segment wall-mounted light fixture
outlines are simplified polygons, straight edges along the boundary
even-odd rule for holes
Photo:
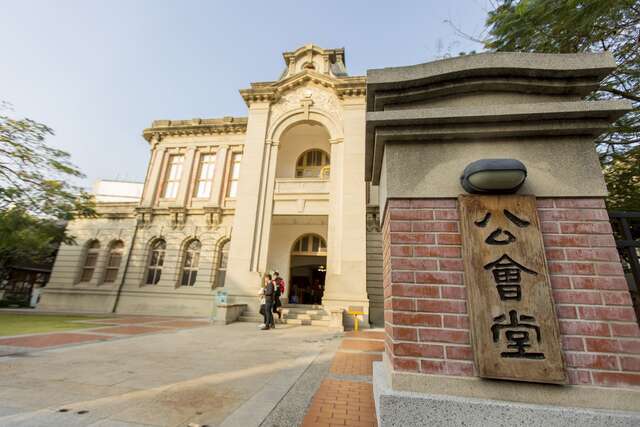
[[[527,169],[523,163],[514,159],[481,159],[466,166],[460,179],[462,187],[469,193],[514,193],[523,185],[527,176]]]

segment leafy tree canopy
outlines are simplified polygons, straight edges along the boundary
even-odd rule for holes
[[[607,204],[610,209],[640,211],[640,179],[640,147],[636,147],[623,155],[617,154],[613,156],[611,161],[605,166],[604,171],[605,178],[610,194]]]
[[[47,126],[26,118],[20,119],[13,118],[8,115],[8,105],[0,104],[0,279],[7,267],[15,263],[43,262],[50,258],[60,242],[72,243],[73,238],[66,233],[64,223],[78,216],[95,216],[92,200],[89,195],[68,181],[83,176],[80,171],[72,164],[68,153],[48,146],[44,141],[47,136],[53,135],[53,131]]]
[[[40,216],[62,220],[70,220],[79,215],[93,215],[92,203],[89,195],[69,182],[70,179],[83,177],[82,173],[70,162],[70,155],[64,151],[50,147],[45,142],[45,138],[54,134],[51,128],[27,118],[16,119],[4,114],[8,108],[4,105],[0,110],[0,211],[5,211],[11,208],[17,208],[25,212]]]
[[[499,0],[494,10],[489,13],[487,20],[489,36],[484,42],[487,48],[498,51],[518,51],[556,53],[599,52],[608,51],[612,53],[618,65],[617,69],[601,83],[599,90],[593,95],[592,99],[626,99],[633,102],[633,110],[616,121],[596,142],[605,171],[611,195],[608,201],[609,206],[618,208],[635,206],[637,210],[640,205],[640,189],[637,183],[640,176],[638,165],[638,147],[640,143],[640,0]],[[621,180],[623,176],[629,179],[627,185]]]

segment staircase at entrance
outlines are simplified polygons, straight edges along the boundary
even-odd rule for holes
[[[280,323],[287,324],[321,326],[330,326],[330,316],[321,305],[289,304],[283,304],[281,308],[282,312],[282,318]],[[254,312],[245,312],[237,320],[245,322],[249,322],[262,323],[263,319],[262,316]],[[277,323],[277,313],[275,316]]]

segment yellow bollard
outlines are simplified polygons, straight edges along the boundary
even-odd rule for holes
[[[348,309],[348,313],[353,316],[354,320],[354,331],[358,332],[359,328],[359,320],[357,316],[359,315],[363,315],[365,314],[363,308],[364,307],[354,306],[350,306]]]

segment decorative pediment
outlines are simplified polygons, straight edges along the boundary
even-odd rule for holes
[[[349,77],[346,71],[344,49],[324,49],[314,45],[306,45],[292,52],[285,52],[283,56],[287,67],[278,80],[273,82],[266,82],[252,83],[249,89],[239,90],[247,105],[256,102],[278,102],[284,94],[300,86],[307,86],[311,84],[332,89],[340,100],[347,96],[364,96],[366,92],[366,80],[365,76]]]
[[[333,91],[338,99],[342,99],[349,96],[366,96],[366,77],[356,77],[336,78],[326,75],[318,73],[312,70],[304,70],[304,71],[280,81],[269,83],[252,83],[251,88],[239,91],[248,106],[253,102],[277,102],[288,92],[296,89],[300,87],[312,85],[324,87]]]

